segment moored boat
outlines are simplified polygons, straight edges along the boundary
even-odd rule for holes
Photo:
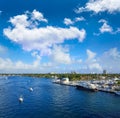
[[[120,91],[115,91],[116,96],[117,95],[120,95]]]
[[[78,85],[76,85],[76,88],[81,90],[94,91],[92,92],[98,91],[97,87],[93,84],[87,83],[82,83]]]

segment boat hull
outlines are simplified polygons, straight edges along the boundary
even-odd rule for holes
[[[97,89],[87,88],[80,85],[76,85],[76,88],[79,90],[83,90],[95,92],[97,91]]]

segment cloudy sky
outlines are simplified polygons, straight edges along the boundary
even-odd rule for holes
[[[120,0],[1,0],[0,3],[0,73],[37,73],[60,72],[69,72],[74,71],[82,73],[101,72],[105,69],[109,72],[116,73],[120,73]]]

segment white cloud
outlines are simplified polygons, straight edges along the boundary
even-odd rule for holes
[[[40,25],[40,22],[44,22],[47,23],[48,21],[49,20],[45,19],[42,13],[36,10],[33,10],[33,12],[26,11],[24,14],[15,16],[10,18],[9,22],[15,27],[23,27],[32,28],[38,26],[39,23]]]
[[[116,49],[118,48],[113,48],[108,51],[104,53],[104,55],[108,55],[114,58],[114,59],[119,58],[120,58],[120,52]]]
[[[85,12],[87,10],[83,7],[79,7],[74,10],[74,12],[78,14],[79,13]]]
[[[33,10],[32,15],[32,19],[35,20],[46,22],[48,22],[48,20],[44,18],[43,14],[40,12],[36,10]]]
[[[120,0],[108,0],[110,1],[106,0],[90,0],[86,3],[85,7],[80,7],[74,11],[77,13],[79,13],[87,11],[92,11],[96,13],[103,12],[107,11],[107,12],[111,13],[116,12],[120,12]]]
[[[15,61],[13,61],[9,58],[4,58],[0,57],[0,74],[2,72],[13,73],[17,72],[17,73],[21,72],[19,73],[24,72],[22,73],[31,72],[36,72],[40,71],[40,70],[42,66],[41,62],[41,58],[39,54],[37,52],[33,52],[31,55],[36,59],[31,63],[30,64],[22,62],[21,60]]]
[[[35,69],[35,68],[34,64],[31,65],[23,63],[22,61],[13,62],[12,60],[8,58],[4,59],[0,58],[0,64],[1,62],[0,67],[0,73],[1,71],[6,72],[19,72],[19,70],[22,71],[23,70],[24,71],[28,69],[31,69],[29,70],[34,69]]]
[[[14,61],[9,58],[4,58],[0,57],[0,73],[47,73],[52,71],[52,70],[56,72],[57,71],[59,72],[63,69],[60,69],[61,64],[66,63],[68,63],[66,62],[70,60],[67,60],[67,57],[65,57],[65,61],[62,63],[63,62],[59,63],[58,63],[56,59],[56,62],[52,62],[53,60],[50,62],[50,60],[47,62],[42,61],[42,60],[41,56],[40,56],[38,51],[33,51],[31,54],[32,57],[30,58],[34,57],[35,58],[33,62],[30,63],[24,62],[20,60]],[[62,56],[67,56],[66,52],[62,52],[62,50],[60,54],[64,53],[63,54]]]
[[[90,60],[95,58],[96,54],[97,53],[92,52],[92,51],[88,49],[86,50],[88,58],[87,60]]]
[[[25,26],[26,27],[30,25],[30,22],[26,20],[28,19],[28,18],[26,14],[22,14],[24,15],[18,15],[10,18],[9,22],[14,26],[16,27],[23,26],[24,27]]]
[[[64,18],[64,21],[63,21],[65,25],[72,25],[76,23],[77,22],[81,21],[85,21],[85,18],[81,16],[82,17],[76,17],[72,20],[69,18]]]
[[[112,33],[113,30],[111,26],[106,23],[103,23],[102,27],[100,28],[99,29],[101,33],[108,32]]]
[[[85,21],[85,18],[81,16],[82,17],[77,17],[75,18],[75,22],[84,21]]]
[[[102,23],[108,23],[105,19],[101,19],[97,22]]]
[[[119,33],[120,32],[120,28],[116,28],[116,30],[112,30],[114,29],[109,25],[108,26],[108,21],[104,20],[106,19],[101,19],[97,22],[99,23],[103,23],[103,24],[99,29],[100,32],[98,33],[93,33],[93,35],[98,36],[102,33],[108,32],[109,33],[114,35],[115,34]]]
[[[30,51],[33,50],[37,50],[41,51],[42,54],[50,52],[50,48],[55,44],[59,44],[64,42],[64,40],[68,40],[76,38],[81,42],[84,40],[85,36],[85,34],[86,34],[84,29],[80,30],[79,29],[75,27],[65,28],[60,28],[49,26],[41,28],[39,28],[30,29],[23,27],[18,27],[13,29],[9,28],[4,29],[4,33],[8,38],[14,42],[15,42],[22,45],[23,49],[26,50]]]
[[[105,70],[106,68],[107,72],[114,73],[119,73],[120,71],[120,65],[119,67],[120,63],[120,50],[119,52],[117,48],[112,48],[104,52],[101,56],[97,57],[96,54],[97,53],[95,53],[90,50],[88,52],[88,50],[86,51],[88,56],[88,57],[85,62],[86,63],[82,63],[83,65],[89,67],[85,70],[89,72],[91,72],[89,71],[96,72],[102,72],[104,68]]]
[[[8,37],[11,41],[16,42],[18,44],[22,45],[22,48],[25,50],[30,51],[35,50],[39,50],[41,53],[41,55],[49,55],[51,53],[51,49],[53,45],[57,44],[61,44],[62,43],[66,40],[70,40],[78,38],[77,39],[81,42],[83,41],[86,35],[86,33],[84,29],[79,30],[77,27],[73,27],[65,28],[51,26],[41,27],[36,27],[38,26],[34,25],[33,18],[35,17],[30,17],[30,15],[28,15],[28,11],[27,13],[20,15],[15,16],[11,18],[10,19],[11,24],[15,27],[9,27],[4,29],[4,35]],[[38,17],[36,16],[35,18],[37,19]],[[35,12],[34,10],[32,13]],[[36,19],[35,22],[37,22]],[[35,27],[30,27],[33,26]],[[43,19],[42,17],[41,19]],[[30,20],[31,19],[33,20]]]
[[[89,70],[90,68],[90,71],[95,72],[101,72],[102,71],[102,67],[98,62],[96,58],[96,53],[91,51],[92,50],[87,49],[86,52],[88,57],[85,63]]]
[[[0,65],[0,70],[12,71],[18,72],[17,70],[21,71],[20,72],[28,69],[30,73],[30,71],[34,71],[38,70],[42,72],[50,69],[51,72],[52,68],[54,71],[56,67],[57,69],[57,65],[70,64],[73,62],[69,53],[69,49],[68,49],[64,47],[60,46],[66,40],[71,40],[78,39],[80,43],[81,42],[83,41],[86,35],[86,31],[83,29],[81,29],[81,30],[76,27],[62,28],[63,27],[48,26],[40,27],[39,23],[43,22],[47,23],[47,19],[45,19],[43,15],[39,12],[35,10],[32,11],[34,12],[30,12],[28,11],[21,15],[18,15],[10,18],[9,22],[13,25],[8,27],[3,30],[4,35],[8,37],[11,41],[16,43],[22,46],[22,48],[26,51],[30,51],[31,55],[31,56],[36,58],[36,60],[30,64],[27,64],[23,62],[18,60],[19,61],[14,62],[10,59],[4,59],[0,58],[0,62],[4,65]],[[50,61],[41,63],[43,55],[44,56],[50,56],[46,58],[52,59],[51,60],[51,63]],[[8,66],[6,68],[6,65],[10,65]],[[55,64],[53,63],[54,61],[55,63]]]
[[[104,52],[101,56],[97,57],[95,52],[92,52],[90,49],[86,50],[87,56],[88,57],[84,60],[80,59],[81,60],[76,59],[76,63],[75,60],[72,60],[73,56],[72,58],[70,54],[69,53],[69,49],[65,47],[55,45],[49,58],[51,58],[51,62],[42,62],[39,53],[36,51],[32,52],[31,56],[35,57],[35,60],[30,64],[25,63],[19,60],[17,61],[12,61],[12,60],[8,58],[4,59],[0,57],[0,72],[11,72],[11,73],[15,72],[19,73],[24,72],[22,73],[33,72],[52,72],[50,71],[57,72],[64,72],[79,71],[84,73],[87,72],[102,72],[103,69],[106,69],[108,73],[109,72],[114,73],[119,73],[120,71],[120,50],[119,52],[117,48],[112,48]]]
[[[54,46],[53,50],[52,51],[51,57],[54,63],[63,64],[71,64],[72,62],[72,60],[69,53],[69,50],[61,46]]]
[[[105,69],[109,72],[115,73],[113,72],[115,72],[119,73],[120,71],[120,65],[119,67],[120,63],[120,50],[119,52],[117,48],[112,48],[110,49],[107,51],[106,51],[100,56],[98,62],[99,60],[99,62],[103,67]]]
[[[68,18],[64,18],[64,24],[69,25],[73,25],[74,24],[74,20],[73,22],[72,20]]]

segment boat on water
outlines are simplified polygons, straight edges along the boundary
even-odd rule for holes
[[[85,83],[81,83],[77,85],[76,84],[76,88],[81,90],[94,91],[92,92],[98,91],[97,87],[93,84],[88,83],[84,82]]]
[[[116,96],[117,95],[120,95],[120,91],[115,91]]]
[[[29,89],[32,93],[33,89],[31,86]]]
[[[19,102],[23,102],[24,100],[22,96],[19,97]]]
[[[69,78],[65,77],[67,78],[60,78],[54,79],[53,83],[62,84],[66,84],[64,85],[69,84]]]
[[[61,80],[61,84],[69,84],[69,78],[67,76],[66,78],[62,78]]]
[[[53,83],[58,83],[59,84],[60,83],[60,79],[55,79],[54,78]]]

